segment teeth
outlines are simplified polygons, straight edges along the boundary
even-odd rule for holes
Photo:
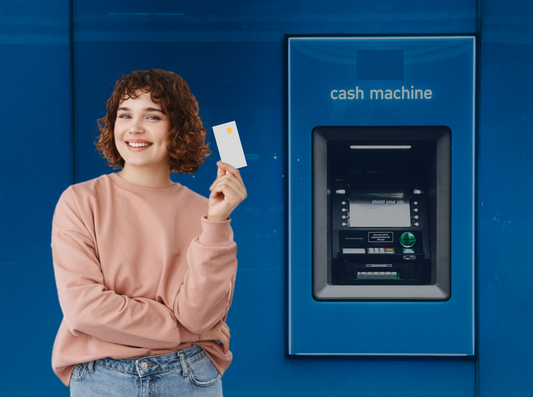
[[[144,147],[149,146],[152,144],[146,143],[136,143],[128,142],[128,145],[132,147]]]

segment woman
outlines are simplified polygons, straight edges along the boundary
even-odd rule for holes
[[[58,296],[64,316],[54,344],[52,363],[55,374],[70,388],[71,396],[222,396],[221,377],[233,358],[229,348],[230,333],[225,321],[232,299],[237,266],[236,251],[229,215],[247,195],[239,170],[219,161],[217,175],[207,199],[172,181],[169,173],[194,173],[210,153],[205,141],[205,130],[198,115],[198,105],[186,82],[177,74],[157,69],[145,71],[137,70],[119,79],[107,104],[107,115],[98,122],[100,133],[96,145],[111,167],[121,167],[121,172],[107,174],[69,187],[63,192],[55,209],[52,230],[52,248]]]

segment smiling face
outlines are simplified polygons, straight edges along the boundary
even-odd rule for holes
[[[169,169],[168,140],[168,135],[170,128],[170,122],[168,116],[163,111],[160,105],[153,102],[149,93],[142,93],[137,98],[129,98],[121,102],[118,108],[114,131],[115,144],[120,156],[125,160],[125,167],[144,167],[152,169]]]

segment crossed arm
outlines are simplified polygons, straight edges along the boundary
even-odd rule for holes
[[[69,230],[54,231],[52,238],[52,246],[57,287],[59,298],[66,324],[74,335],[81,333],[88,334],[109,342],[132,346],[159,349],[174,347],[182,343],[210,339],[219,339],[223,345],[229,332],[223,327],[229,303],[222,304],[218,302],[230,302],[234,281],[234,274],[227,284],[229,291],[223,296],[218,297],[212,296],[218,304],[202,301],[204,315],[195,317],[198,324],[206,320],[206,313],[210,323],[204,322],[201,332],[194,332],[181,324],[173,310],[161,303],[145,297],[130,298],[107,289],[104,284],[104,278],[90,238],[77,231]],[[176,298],[176,302],[184,301]],[[189,308],[186,312],[192,312]]]

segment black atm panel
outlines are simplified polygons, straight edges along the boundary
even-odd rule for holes
[[[449,130],[445,127],[434,127],[433,133],[424,134],[425,129],[401,127],[392,128],[352,127],[317,127],[314,131],[314,158],[317,162],[314,167],[314,225],[314,295],[316,299],[417,299],[441,300],[449,298],[449,235],[449,188]],[[333,296],[319,296],[324,290]],[[315,189],[325,189],[325,195]]]
[[[427,192],[431,184],[428,163],[435,148],[434,142],[419,142],[381,144],[377,142],[328,142],[328,153],[332,198],[331,212],[332,246],[332,285],[422,285],[431,283],[431,267],[428,229]]]

